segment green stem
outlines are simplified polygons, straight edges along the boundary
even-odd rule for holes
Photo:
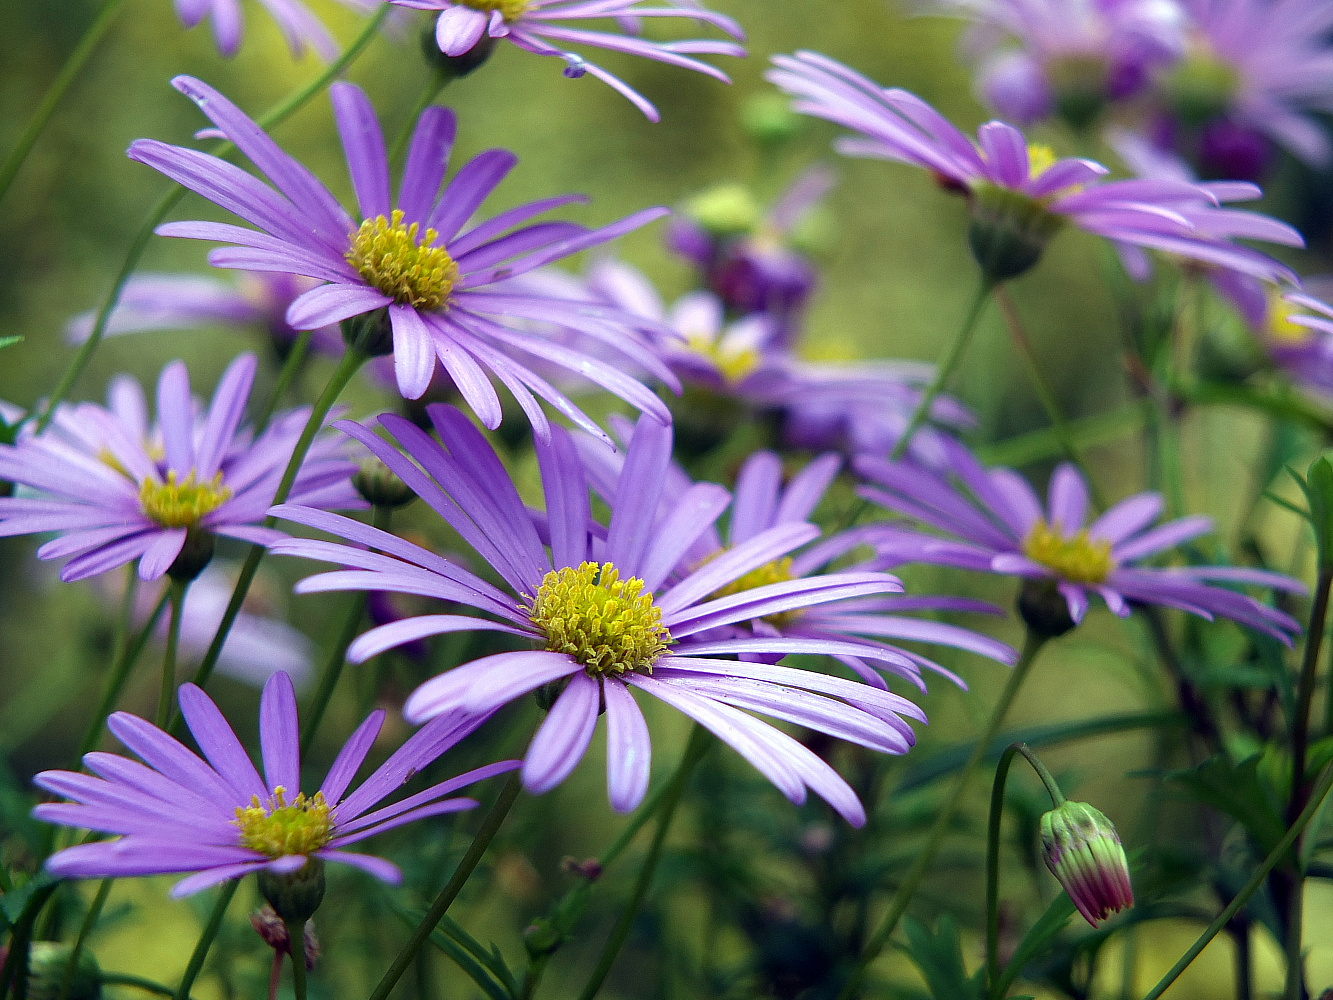
[[[306,1000],[307,994],[307,973],[305,957],[304,938],[305,920],[286,921],[286,928],[288,933],[289,949],[293,973],[293,985],[295,1000]]]
[[[283,503],[288,497],[300,468],[316,436],[337,399],[367,358],[365,353],[349,345],[342,360],[313,409],[290,458],[273,500],[274,505]],[[242,567],[223,617],[193,680],[196,685],[203,687],[209,679],[267,549],[263,545],[255,544],[251,548]],[[179,720],[179,712],[173,714],[168,728],[174,728]],[[270,527],[277,522],[271,515],[263,524]]]
[[[419,117],[445,87],[453,80],[453,76],[438,67],[432,67],[429,81],[418,97],[406,119],[406,123],[396,137],[388,153],[388,162],[393,169],[400,165],[405,154],[416,123]]]
[[[912,867],[892,898],[888,911],[858,960],[857,964],[839,996],[839,1000],[852,1000],[857,994],[868,967],[878,956],[888,942],[933,859],[948,833],[953,818],[962,802],[972,777],[983,761],[1011,706],[1047,638],[1028,630],[1022,652],[971,754],[961,770],[947,798],[937,813],[924,846],[918,853]]]
[[[1329,766],[1325,771],[1307,805],[1287,832],[1241,890],[1151,991],[1145,996],[1143,1000],[1158,1000],[1212,940],[1244,906],[1263,883],[1268,874],[1282,859],[1300,836],[1333,785],[1333,766]]]
[[[634,920],[652,882],[660,857],[665,838],[692,772],[711,744],[707,731],[695,724],[682,760],[669,784],[661,805],[661,811],[650,846],[628,901],[606,943],[593,973],[579,996],[579,1000],[593,1000],[603,984],[632,927]]]
[[[125,0],[107,0],[100,12],[81,38],[45,94],[13,149],[0,168],[0,201],[4,198],[24,162],[49,122],[63,97],[115,19]]]
[[[1037,772],[1052,799],[1053,807],[1057,808],[1066,801],[1060,789],[1046,767],[1026,745],[1016,742],[1007,747],[1000,759],[993,782],[989,814],[986,865],[986,929],[987,979],[991,1000],[997,1000],[997,988],[1001,973],[998,952],[999,927],[998,914],[998,861],[1005,786],[1014,755],[1021,754]]]
[[[916,406],[906,428],[892,451],[890,458],[896,461],[905,454],[915,433],[926,419],[935,400],[942,392],[961,361],[972,338],[985,305],[996,285],[991,281],[983,278],[961,328],[943,361],[938,366],[935,377]]]
[[[80,955],[91,932],[100,916],[115,880],[111,878],[104,878],[99,885],[96,895],[81,924],[68,961],[59,994],[59,1000],[65,1000],[69,997],[71,988],[77,969]]]
[[[59,883],[53,883],[35,892],[12,927],[9,942],[3,963],[0,967],[0,997],[4,997],[12,982],[13,985],[13,1000],[23,1000],[27,996],[29,949],[33,928],[45,904],[59,887]]]
[[[240,879],[233,879],[224,883],[209,919],[191,955],[180,984],[175,992],[175,1000],[187,1000],[195,981],[202,970],[210,948],[220,929],[227,910],[240,884]]]
[[[433,903],[373,992],[369,1000],[386,1000],[419,951],[461,890],[491,843],[521,790],[521,780],[516,772],[511,774],[450,880]]]
[[[181,185],[174,185],[157,204],[135,237],[109,292],[98,312],[90,336],[82,345],[50,396],[37,422],[37,432],[45,431],[58,405],[64,400],[83,371],[103,338],[111,315],[118,303],[126,283],[134,272],[158,225],[187,192]],[[342,54],[309,83],[295,92],[256,120],[260,128],[268,130],[284,121],[320,92],[350,65],[369,43],[392,8],[387,2],[369,20],[361,33]],[[222,156],[234,149],[234,144],[225,141],[209,151],[213,156]]]
[[[170,585],[168,593],[171,605],[171,613],[164,655],[161,684],[155,720],[155,725],[159,728],[164,728],[171,713],[174,699],[179,642],[185,599],[189,581],[172,581]]]
[[[80,757],[96,748],[107,718],[111,713],[135,663],[145,647],[170,598],[168,592],[163,594],[145,624],[114,660],[100,703],[81,744],[79,753]],[[132,563],[130,569],[137,581],[137,572]]]
[[[128,974],[103,972],[100,977],[100,982],[104,985],[113,985],[134,987],[148,992],[167,997],[174,997],[175,991],[170,987],[146,978]]]
[[[266,429],[275,411],[288,391],[306,360],[314,331],[307,330],[300,333],[292,345],[266,404],[256,420],[254,433],[256,438]]]

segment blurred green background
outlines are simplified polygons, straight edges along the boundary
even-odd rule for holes
[[[707,184],[740,179],[770,197],[808,163],[829,159],[832,127],[812,122],[777,157],[760,155],[738,126],[741,107],[768,88],[761,77],[769,55],[806,47],[828,53],[884,83],[913,89],[967,129],[985,119],[957,53],[957,23],[913,16],[886,0],[716,0],[712,6],[739,19],[749,33],[750,59],[720,61],[736,82],[730,88],[696,74],[609,54],[596,58],[659,104],[664,120],[656,126],[595,79],[565,80],[559,63],[501,46],[490,64],[443,93],[461,120],[455,161],[491,145],[515,150],[521,162],[489,209],[567,191],[585,191],[593,202],[573,217],[598,224],[652,204],[675,205]],[[22,334],[25,342],[0,354],[0,397],[27,407],[47,392],[72,356],[61,332],[70,315],[99,304],[137,227],[167,184],[123,154],[139,136],[187,144],[203,119],[167,82],[178,73],[196,74],[256,115],[319,70],[312,57],[295,63],[266,14],[247,3],[247,38],[236,60],[220,60],[205,29],[183,32],[167,0],[130,0],[33,153],[0,211],[0,336]],[[876,162],[838,160],[840,183],[828,201],[834,224],[803,348],[811,357],[936,357],[959,323],[975,283],[960,207],[923,172]],[[87,585],[64,586],[33,559],[34,539],[0,540],[0,748],[16,778],[67,762],[91,709],[111,630],[106,600]],[[1064,233],[1038,268],[1013,288],[1047,371],[1071,417],[1115,411],[1129,400],[1099,246],[1080,234]],[[521,956],[517,932],[564,884],[559,857],[591,855],[619,827],[605,803],[596,752],[569,783],[539,801],[525,800],[489,875],[494,892],[471,891],[457,915],[467,926]],[[1162,705],[1170,696],[1144,659],[1141,635],[1100,612],[1045,656],[1010,721],[1022,725]],[[0,149],[7,150],[98,6],[90,0],[0,0]],[[1255,457],[1267,432],[1256,418],[1214,408],[1190,423],[1186,458],[1191,507],[1233,525],[1239,497],[1253,492]],[[195,937],[199,913],[187,903],[165,903],[164,884],[120,884],[112,900],[139,904],[94,947],[107,968],[149,972],[171,982]],[[221,330],[195,334],[156,333],[107,340],[72,395],[100,399],[109,376],[126,370],[150,385],[164,361],[184,356],[202,393],[239,350],[264,350],[257,339]],[[981,418],[978,443],[1000,441],[1045,425],[1021,368],[992,310],[954,388]],[[1094,740],[1048,755],[1054,769],[1079,775],[1081,796],[1097,802],[1130,836],[1146,784],[1131,774],[1154,760],[1152,739],[1133,734]],[[349,75],[369,92],[392,135],[428,79],[414,25],[403,38],[378,38]],[[967,696],[937,682],[924,702],[934,724],[921,735],[924,750],[973,734],[1001,681],[1001,668],[973,657],[944,656],[974,688]],[[342,197],[350,194],[327,98],[318,98],[274,134]],[[321,914],[335,996],[357,996],[390,952],[371,941],[339,941],[336,914]],[[662,250],[660,224],[621,243],[622,256],[647,270],[669,298],[689,287],[690,272]],[[1113,500],[1142,487],[1142,455],[1132,439],[1090,452],[1101,486]],[[319,643],[339,602],[285,596],[294,566],[271,567],[266,591]],[[1141,935],[1140,991],[1194,939],[1194,926],[1158,923]],[[1168,996],[1212,998],[1223,990],[1231,969],[1220,941]],[[1311,891],[1312,984],[1333,980],[1333,945],[1319,945],[1333,902],[1321,883]],[[205,270],[206,245],[157,238],[144,259],[144,270]],[[1007,605],[1009,583],[914,571],[913,589],[960,588]],[[224,680],[214,689],[239,729],[253,728],[255,692]],[[626,958],[607,995],[652,996],[647,971]],[[651,715],[661,769],[678,753],[679,719]],[[604,927],[562,953],[548,985],[555,995],[561,970],[585,967]],[[1263,536],[1276,552],[1294,551],[1293,518],[1264,513]],[[313,4],[344,42],[354,36],[358,19],[334,2]],[[149,653],[127,706],[149,712],[155,684]],[[350,396],[355,416],[387,407],[391,401],[363,385]],[[1267,940],[1259,943],[1260,976],[1271,983],[1281,964]],[[175,218],[215,217],[215,210],[189,195]],[[357,710],[348,698],[326,729],[347,732]],[[238,962],[257,962],[243,923],[236,928]],[[204,1000],[222,995],[221,981],[210,977],[195,993]],[[944,883],[942,893],[971,898],[979,885]],[[1061,152],[1075,152],[1065,135],[1038,135]],[[1016,641],[1013,623],[980,626]],[[696,915],[683,912],[682,935]],[[1048,463],[1030,470],[1043,481]]]

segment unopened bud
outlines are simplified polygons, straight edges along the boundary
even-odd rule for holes
[[[561,860],[561,869],[568,874],[576,874],[590,881],[594,881],[602,876],[603,868],[600,862],[594,858],[580,860],[567,856]]]
[[[70,1000],[97,1000],[102,996],[100,968],[88,949],[82,949],[67,990],[65,986],[73,945],[47,941],[31,942],[29,954],[29,980],[28,997],[32,1000],[57,1000],[62,996]]]
[[[1125,852],[1114,826],[1101,812],[1086,803],[1068,801],[1041,816],[1040,833],[1044,861],[1086,920],[1094,927],[1112,915],[1133,905],[1133,895]]]
[[[750,234],[760,220],[760,207],[754,195],[746,186],[736,183],[727,183],[710,188],[691,199],[685,209],[686,213],[713,237],[734,237]]]
[[[250,916],[251,925],[268,946],[280,954],[291,954],[290,937],[286,925],[271,905],[266,904]],[[306,921],[304,928],[304,955],[307,969],[313,969],[320,954],[320,949],[312,921]]]
[[[352,480],[353,486],[364,499],[373,506],[391,509],[405,506],[416,498],[414,492],[382,461],[375,456],[362,463],[358,472],[353,475]]]
[[[387,356],[393,352],[393,334],[387,308],[383,308],[343,320],[340,327],[344,341],[348,346],[358,350],[371,357]]]
[[[307,857],[304,865],[295,871],[285,874],[274,873],[268,869],[261,869],[258,874],[258,882],[261,895],[283,921],[295,922],[308,920],[315,913],[322,901],[325,890],[325,862],[317,857]]]

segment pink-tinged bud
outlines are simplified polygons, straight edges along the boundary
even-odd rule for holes
[[[1114,914],[1133,905],[1133,895],[1125,852],[1113,824],[1100,811],[1085,803],[1068,801],[1043,815],[1040,828],[1043,857],[1047,866],[1061,884],[1081,914],[1094,927]]]
[[[287,928],[282,919],[268,903],[249,916],[252,926],[269,947],[282,954],[290,954],[290,938]],[[320,954],[320,947],[314,931],[313,923],[308,921],[304,928],[304,952],[307,970],[313,969]]]

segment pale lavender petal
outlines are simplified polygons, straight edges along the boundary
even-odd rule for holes
[[[299,730],[295,691],[289,676],[284,672],[278,671],[265,683],[260,704],[260,739],[265,775],[270,792],[280,787],[284,788],[289,798],[293,798],[300,790]]]
[[[642,801],[649,785],[651,758],[651,739],[644,717],[627,686],[617,680],[607,680],[603,685],[607,724],[607,779],[609,799],[613,809],[623,813],[633,811]]]
[[[1112,554],[1118,563],[1125,563],[1152,555],[1214,530],[1214,521],[1207,516],[1197,515],[1169,522],[1145,533],[1132,537],[1113,548]]]
[[[577,765],[586,751],[597,722],[600,697],[599,683],[580,670],[573,675],[568,685],[552,706],[529,746],[521,772],[525,789],[534,794],[541,794],[561,783]]]
[[[402,880],[402,875],[396,865],[375,856],[339,850],[317,851],[316,856],[325,860],[349,865],[360,869],[390,885],[399,885]]]

